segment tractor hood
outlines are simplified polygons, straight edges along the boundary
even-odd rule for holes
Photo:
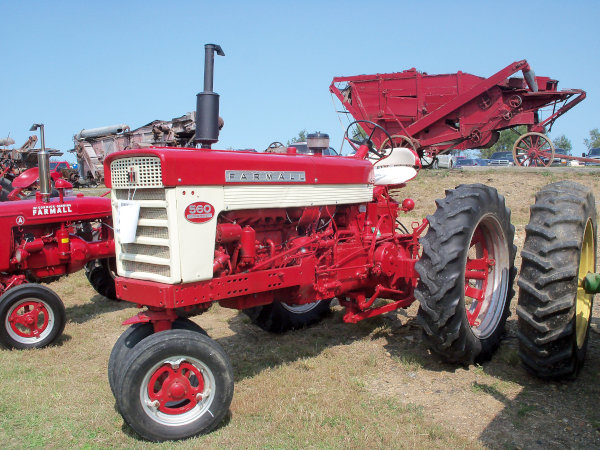
[[[105,159],[105,183],[107,187],[112,187],[110,166],[113,161],[123,158],[138,157],[157,157],[161,160],[162,186],[180,186],[254,184],[345,184],[373,184],[373,166],[369,161],[352,157],[266,153],[260,153],[249,151],[233,151],[204,149],[151,147],[113,153]]]

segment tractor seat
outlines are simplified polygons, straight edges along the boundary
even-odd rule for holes
[[[417,174],[420,167],[420,161],[413,149],[402,147],[392,149],[391,155],[383,159],[370,159],[374,166],[374,174],[375,180],[374,184],[379,186],[388,185],[397,185],[402,184],[414,178]]]

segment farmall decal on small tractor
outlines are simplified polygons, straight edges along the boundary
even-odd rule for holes
[[[298,154],[293,146],[281,154],[211,150],[211,145],[218,141],[218,94],[213,92],[214,53],[224,55],[219,45],[206,44],[204,92],[198,94],[196,139],[202,149],[149,148],[112,153],[105,161],[106,185],[112,188],[113,215],[121,230],[115,234],[117,265],[117,297],[147,309],[125,322],[131,325],[116,342],[109,359],[108,376],[119,412],[134,430],[149,440],[182,439],[213,430],[228,412],[234,389],[232,367],[223,348],[187,317],[204,312],[216,301],[223,307],[241,309],[263,330],[282,332],[321,320],[334,297],[346,310],[343,320],[352,323],[420,302],[419,316],[429,348],[447,361],[465,365],[489,359],[501,341],[513,291],[515,249],[509,211],[496,189],[480,184],[458,186],[437,202],[437,211],[426,219],[404,226],[398,218],[415,207],[412,198],[397,202],[390,195],[390,189],[403,187],[419,171],[419,158],[412,148],[394,147],[394,139],[380,125],[364,119],[358,123],[369,135],[362,142],[351,142],[355,152],[352,156],[323,156],[323,134],[309,144],[314,154]]]
[[[64,192],[73,186],[64,179],[57,178],[54,182],[56,196],[52,196],[48,154],[45,149],[43,124],[34,124],[32,131],[39,128],[41,136],[41,150],[38,155],[38,166],[34,173],[30,169],[14,179],[6,201],[0,203],[0,233],[5,237],[0,248],[0,343],[8,348],[25,349],[45,347],[59,337],[65,327],[65,308],[60,298],[49,288],[38,283],[53,280],[86,267],[88,278],[98,293],[115,299],[113,278],[110,269],[110,260],[114,261],[114,245],[110,199],[98,197],[66,197]],[[21,199],[22,189],[36,183],[39,177],[39,190],[27,199]]]

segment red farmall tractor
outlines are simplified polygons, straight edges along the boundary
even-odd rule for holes
[[[152,440],[182,439],[212,430],[226,415],[234,392],[232,368],[223,348],[187,317],[206,311],[214,303],[244,311],[261,328],[278,333],[320,320],[335,297],[346,310],[344,321],[352,323],[420,302],[419,316],[429,348],[444,359],[461,365],[487,360],[499,345],[513,293],[515,247],[513,243],[514,230],[504,200],[493,188],[480,184],[458,186],[437,202],[437,212],[419,222],[401,223],[401,215],[415,206],[409,197],[399,203],[390,196],[390,189],[403,187],[419,171],[419,158],[411,148],[394,148],[394,141],[382,127],[369,121],[358,121],[370,133],[364,141],[352,143],[356,154],[346,157],[322,155],[326,143],[309,143],[314,154],[298,154],[293,146],[282,154],[222,151],[210,149],[218,139],[218,94],[213,92],[214,51],[223,56],[220,46],[206,44],[204,91],[198,95],[196,141],[202,149],[158,148],[131,150],[111,154],[105,161],[106,184],[112,188],[113,213],[119,230],[115,235],[118,277],[116,281],[117,296],[147,309],[125,322],[131,325],[117,341],[109,358],[108,377],[118,409],[128,424],[144,438]],[[386,139],[390,148],[376,148]]]
[[[61,334],[65,324],[65,308],[60,298],[49,288],[38,283],[54,280],[60,276],[78,271],[87,265],[88,278],[99,293],[114,298],[114,284],[109,271],[109,258],[114,258],[114,246],[110,200],[98,197],[65,197],[65,191],[72,188],[70,183],[62,179],[55,180],[57,196],[51,198],[49,161],[44,142],[43,124],[35,124],[31,130],[41,128],[41,149],[39,156],[39,189],[33,198],[22,200],[17,197],[0,203],[0,232],[5,238],[0,246],[0,343],[8,348],[25,349],[44,347],[54,341]],[[18,176],[14,184],[19,185]]]

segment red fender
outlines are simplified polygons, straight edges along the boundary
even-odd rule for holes
[[[15,179],[12,184],[14,188],[28,188],[38,181],[39,177],[39,171],[37,167],[35,167],[26,170],[17,177]],[[58,173],[54,172],[50,172],[51,177],[54,182],[62,176]]]

